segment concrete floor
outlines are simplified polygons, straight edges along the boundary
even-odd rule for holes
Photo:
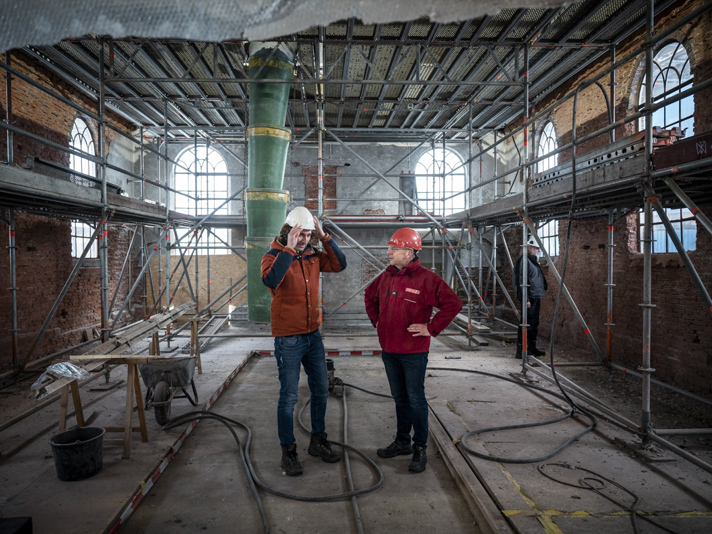
[[[106,434],[103,471],[81,482],[58,481],[48,440],[55,433],[59,406],[55,404],[0,433],[0,517],[32,516],[35,532],[50,533],[107,531],[121,524],[121,532],[262,531],[260,518],[232,437],[223,425],[214,421],[200,421],[169,463],[164,459],[186,428],[161,430],[151,413],[147,414],[149,442],[142,443],[138,434],[133,435],[131,459],[122,459],[121,434]],[[591,469],[641,498],[636,509],[673,532],[702,533],[712,532],[712,475],[668,453],[649,463],[632,454],[640,441],[629,432],[599,417],[598,427],[546,462],[503,463],[467,457],[513,532],[632,533],[631,515],[610,498],[630,508],[636,499],[609,482],[599,493],[546,479],[537,469],[541,463],[573,465],[576,471],[553,465],[544,470],[575,485]],[[347,386],[345,398],[331,396],[327,412],[328,438],[344,442],[344,414],[348,416],[348,443],[375,461],[386,477],[382,488],[357,498],[363,532],[481,532],[433,440],[428,447],[429,463],[424,474],[407,473],[408,457],[378,459],[376,449],[389,443],[395,432],[394,408],[391,401]],[[273,356],[252,356],[210,409],[248,425],[252,430],[251,455],[255,472],[263,483],[279,491],[310,497],[346,492],[348,488],[344,463],[327,464],[307,455],[308,435],[297,426],[296,435],[305,473],[300,477],[284,477],[279,467],[280,453],[276,432],[276,405],[279,385]],[[455,440],[470,430],[551,419],[564,413],[561,400],[491,377],[454,370],[429,370],[426,385],[433,420],[438,420]],[[308,502],[287,499],[259,491],[271,532],[359,532],[352,501]],[[578,416],[553,425],[487,433],[467,441],[472,448],[497,456],[523,458],[543,456],[586,426],[587,422]],[[203,355],[203,375],[195,375],[201,403],[205,403],[253,350],[272,350],[269,336],[215,340]],[[468,351],[455,340],[434,340],[429,366],[483,371],[508,376],[521,370],[510,345]],[[380,356],[334,356],[337,377],[349,384],[382,394],[389,391]],[[85,418],[94,414],[93,426],[122,426],[125,388],[107,392],[95,392],[82,388]],[[30,383],[0,391],[4,421],[33,403],[26,398]],[[353,351],[378,349],[376,338],[326,334],[327,350]],[[377,476],[360,457],[349,455],[355,488],[366,488],[377,482]],[[185,398],[172,403],[173,416],[193,410]],[[233,327],[222,331],[255,335],[262,329]],[[302,378],[298,409],[308,397],[306,378]],[[639,519],[640,532],[654,532],[660,529]],[[121,371],[115,371],[111,379],[122,379]],[[161,464],[162,475],[151,478]],[[237,430],[244,443],[246,432]],[[308,407],[303,418],[308,425]]]

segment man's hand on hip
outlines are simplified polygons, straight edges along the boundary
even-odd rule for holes
[[[409,325],[407,330],[412,333],[414,337],[417,336],[423,336],[430,337],[431,335],[428,330],[427,324],[421,323],[416,323]]]

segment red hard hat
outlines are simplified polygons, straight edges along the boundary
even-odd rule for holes
[[[410,228],[403,228],[396,231],[387,243],[388,245],[403,248],[412,248],[416,250],[421,250],[422,246],[422,240],[419,234],[414,230]]]

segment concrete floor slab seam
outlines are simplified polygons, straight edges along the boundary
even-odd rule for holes
[[[178,451],[183,443],[192,432],[200,420],[194,420],[188,424],[185,430],[169,448],[163,456],[157,468],[151,470],[146,477],[143,478],[137,490],[124,508],[111,521],[105,531],[112,534],[118,531],[121,526],[127,521],[133,512],[139,505],[147,493],[153,486],[161,475],[169,465],[173,457]],[[204,411],[209,410],[225,389],[229,386],[232,381],[256,352],[251,352],[230,374],[203,406]]]

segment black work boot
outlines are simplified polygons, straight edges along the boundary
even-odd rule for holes
[[[391,458],[400,455],[409,455],[413,453],[413,449],[410,442],[406,443],[399,442],[396,437],[393,442],[386,447],[377,450],[377,456],[384,458]]]
[[[330,443],[328,442],[326,433],[321,433],[323,434],[312,435],[310,444],[307,452],[312,456],[319,457],[324,461],[328,463],[333,463],[338,462],[341,458],[340,454],[332,450]]]
[[[303,474],[303,469],[298,457],[296,446],[296,444],[292,444],[290,445],[282,445],[282,455],[281,466],[287,476],[297,476]]]
[[[416,473],[424,472],[427,463],[427,459],[426,450],[422,447],[416,446],[412,449],[414,450],[412,459],[409,465],[409,471]]]
[[[546,352],[538,349],[535,347],[529,350],[529,354],[536,357],[541,357],[546,355]]]

